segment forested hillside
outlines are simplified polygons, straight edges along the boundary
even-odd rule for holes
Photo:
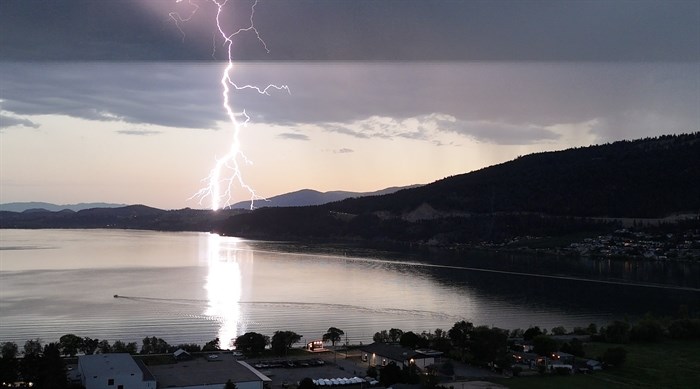
[[[419,242],[468,243],[478,241],[496,241],[524,235],[559,235],[572,233],[601,231],[612,228],[613,224],[592,217],[660,218],[679,213],[698,213],[700,209],[700,133],[684,135],[668,136],[528,155],[515,160],[458,176],[449,177],[421,187],[403,190],[393,194],[350,199],[315,207],[264,209],[231,217],[219,230],[223,233],[245,237],[286,239],[365,239]]]

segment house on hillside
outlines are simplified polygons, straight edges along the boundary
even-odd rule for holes
[[[78,361],[78,371],[80,375],[81,384],[87,389],[156,389],[156,381],[154,377],[141,361],[136,361],[130,354],[122,353],[116,353],[114,354],[100,354],[79,356]]]
[[[430,365],[440,362],[440,358],[443,353],[438,351],[423,349],[414,350],[397,345],[382,343],[374,343],[360,347],[362,354],[362,360],[367,362],[369,366],[386,366],[389,362],[394,362],[399,366],[406,366],[413,364],[422,369]]]

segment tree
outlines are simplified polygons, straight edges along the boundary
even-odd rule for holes
[[[142,342],[141,354],[159,354],[168,353],[171,347],[166,341],[161,338],[154,337],[145,337]]]
[[[400,338],[399,342],[401,346],[409,348],[414,349],[421,347],[427,344],[427,339],[420,336],[411,331],[403,333]]]
[[[59,342],[60,349],[63,355],[74,357],[79,350],[83,348],[83,344],[84,338],[80,337],[73,334],[66,334],[60,337]]]
[[[236,338],[234,345],[236,349],[241,351],[246,354],[250,355],[254,354],[258,354],[264,351],[265,347],[269,344],[269,337],[263,335],[255,332],[248,332]]]
[[[292,331],[276,331],[272,337],[271,344],[272,350],[276,353],[281,356],[286,354],[293,344],[299,342],[302,336]]]
[[[604,337],[605,341],[611,343],[629,343],[629,331],[630,327],[627,322],[619,321],[615,321],[607,326],[608,327],[601,328],[600,332]]]
[[[445,337],[434,337],[430,342],[430,347],[435,350],[440,351],[446,354],[449,352],[451,347],[451,343],[449,339]]]
[[[674,339],[689,339],[700,338],[700,319],[683,318],[672,321],[668,327],[669,336]]]
[[[61,355],[61,347],[59,343],[50,343],[44,346],[42,356],[39,362],[39,369],[36,375],[36,383],[38,388],[54,388],[58,389],[67,387],[66,367]]]
[[[112,348],[108,340],[100,340],[97,346],[97,350],[98,352],[103,354],[110,353],[112,352]]]
[[[341,340],[345,332],[335,327],[330,327],[324,335],[323,333],[322,339],[324,342],[329,341],[331,342],[334,350],[334,362],[338,363],[337,362],[337,356],[335,348],[335,343]]]
[[[531,327],[526,330],[523,334],[523,340],[527,341],[532,340],[537,336],[542,335],[543,333],[541,329],[537,326],[533,327]]]
[[[318,387],[313,381],[310,377],[304,377],[300,382],[298,386],[298,389],[317,389]]]
[[[436,328],[434,332],[434,336],[433,339],[447,338],[447,333],[443,330],[440,328]]]
[[[658,342],[663,336],[663,328],[660,322],[649,315],[637,323],[630,329],[630,338],[635,341],[652,342]]]
[[[38,373],[41,367],[40,365],[43,350],[40,339],[30,339],[25,342],[24,347],[24,355],[20,362],[20,374],[23,379],[27,381],[38,381]]]
[[[395,343],[395,342],[399,341],[401,337],[404,333],[401,329],[393,328],[391,328],[388,333],[390,341]]]
[[[464,355],[469,345],[471,334],[474,328],[472,323],[463,320],[459,322],[456,322],[453,326],[448,332],[448,336],[454,346],[461,350]]]
[[[566,335],[567,332],[565,328],[566,327],[560,326],[556,327],[552,327],[551,332],[553,335]]]
[[[400,367],[394,362],[390,362],[385,366],[380,369],[380,376],[379,380],[381,385],[385,387],[388,387],[395,383],[400,382],[402,376],[402,372]]]
[[[123,353],[136,354],[138,346],[137,346],[136,342],[125,343],[119,340],[114,342],[111,348],[111,352],[116,353]]]
[[[598,332],[598,328],[596,324],[591,322],[587,328],[587,332],[591,335],[596,335]]]
[[[30,356],[40,356],[42,349],[41,340],[37,338],[38,339],[31,339],[26,341],[24,345],[24,349],[23,349],[25,357]]]
[[[542,356],[546,356],[550,355],[558,350],[558,345],[557,341],[550,337],[545,335],[537,335],[533,340],[533,348],[535,353]]]
[[[0,347],[1,351],[1,355],[3,359],[15,359],[19,353],[17,344],[13,342],[3,342],[1,346]]]
[[[420,373],[418,367],[413,363],[409,363],[408,365],[404,365],[401,372],[401,382],[409,384],[416,384],[420,382]]]
[[[99,344],[99,340],[97,339],[93,339],[89,337],[84,337],[80,351],[87,355],[93,355],[96,350]]]
[[[344,331],[335,327],[330,327],[325,334],[324,333],[322,339],[324,342],[329,341],[331,342],[333,347],[334,347],[336,342],[340,341],[342,339],[342,335],[344,335]]]
[[[477,363],[487,363],[502,359],[506,354],[508,350],[507,343],[508,336],[506,331],[498,328],[490,328],[486,326],[480,326],[475,328],[472,334],[471,348],[470,349],[473,356]]]
[[[0,360],[0,382],[12,382],[17,380],[19,373],[19,364],[17,357],[19,351],[17,344],[13,342],[4,342],[1,346],[1,353],[2,357]]]
[[[571,354],[578,357],[585,357],[585,352],[583,348],[583,343],[577,338],[573,338],[571,341],[563,344],[560,350],[563,352]]]
[[[388,343],[390,339],[389,335],[386,329],[375,333],[373,337],[373,341],[377,343]]]
[[[201,351],[208,352],[215,351],[219,351],[221,350],[220,345],[220,339],[217,337],[212,340],[208,342],[202,347]]]

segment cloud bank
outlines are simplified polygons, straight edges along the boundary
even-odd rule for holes
[[[320,127],[325,131],[357,138],[403,138],[435,142],[437,133],[451,133],[493,144],[528,144],[555,140],[561,137],[552,127],[596,122],[589,130],[602,141],[646,136],[664,133],[696,131],[700,118],[700,79],[697,75],[697,63],[652,64],[388,63],[243,63],[236,66],[233,75],[238,83],[264,85],[274,83],[290,85],[291,93],[273,91],[269,97],[250,91],[237,91],[231,95],[235,109],[246,110],[254,123],[268,124],[280,129],[279,139],[310,140],[302,128],[306,125]],[[131,63],[0,63],[0,81],[3,86],[3,126],[36,127],[36,115],[63,115],[89,120],[119,122],[127,124],[200,129],[226,129],[226,118],[221,106],[221,64],[173,63]]]

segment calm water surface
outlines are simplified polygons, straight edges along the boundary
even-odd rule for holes
[[[145,336],[158,336],[173,344],[191,342],[202,344],[218,336],[224,343],[249,330],[271,335],[276,330],[291,330],[303,335],[305,340],[318,339],[330,325],[344,329],[351,342],[369,342],[376,331],[394,327],[417,332],[449,328],[459,319],[511,329],[536,325],[547,328],[562,325],[570,329],[594,322],[602,325],[615,318],[642,316],[646,312],[671,315],[682,303],[697,309],[700,299],[700,270],[693,264],[594,261],[587,259],[538,258],[493,254],[404,254],[326,249],[321,255],[294,244],[249,241],[210,234],[112,230],[0,230],[0,341],[22,342],[33,337],[52,342],[67,333],[103,339],[139,342]]]

